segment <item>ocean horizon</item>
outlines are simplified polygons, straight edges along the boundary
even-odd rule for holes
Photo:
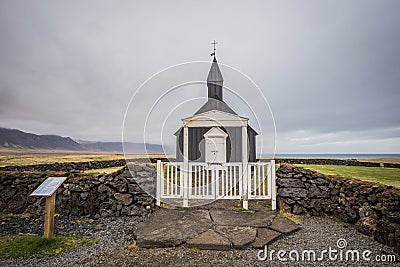
[[[306,153],[302,154],[298,153],[294,153],[292,154],[275,154],[275,158],[321,158],[328,159],[326,158],[335,159],[365,159],[386,158],[400,158],[400,153],[384,153],[386,154],[372,153],[369,154],[365,153],[347,153],[329,154],[319,153],[321,154],[313,153],[308,154]],[[270,155],[266,155],[264,156],[268,156]]]

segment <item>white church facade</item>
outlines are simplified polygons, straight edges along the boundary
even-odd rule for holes
[[[256,137],[258,134],[248,123],[248,118],[242,117],[235,113],[223,99],[223,78],[215,56],[207,78],[208,96],[207,101],[193,116],[183,119],[183,125],[175,134],[177,138],[176,145],[176,157],[177,161],[182,160],[185,148],[187,145],[187,156],[189,161],[206,162],[210,164],[223,164],[229,162],[241,162],[244,160],[251,162],[256,162]],[[185,143],[185,131],[187,131],[188,140]]]
[[[243,208],[248,209],[248,199],[269,199],[274,210],[276,206],[275,169],[275,161],[257,162],[256,157],[256,138],[258,134],[249,124],[249,119],[239,115],[223,100],[223,78],[214,52],[214,57],[207,78],[207,85],[208,93],[207,102],[192,116],[182,119],[182,126],[175,132],[176,140],[176,162],[157,162],[157,204],[160,205],[165,199],[180,201],[182,206],[198,205],[202,200],[225,199],[241,199]]]

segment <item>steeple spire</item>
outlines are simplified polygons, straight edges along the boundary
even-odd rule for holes
[[[213,53],[211,53],[211,56],[214,56],[214,60],[216,60],[216,44],[217,44],[219,43],[214,40],[214,42],[210,44],[213,44]]]
[[[218,65],[215,53],[216,50],[215,45],[218,43],[214,40],[213,44],[214,46],[214,52],[210,54],[212,55],[210,56],[214,56],[212,64],[207,78],[208,96],[209,100],[211,98],[221,101],[223,101],[223,89],[222,91],[223,83],[223,78],[220,70]]]

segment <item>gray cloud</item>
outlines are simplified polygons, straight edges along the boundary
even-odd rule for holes
[[[219,41],[217,53],[219,62],[236,67],[252,78],[259,86],[270,102],[276,121],[279,152],[396,152],[400,152],[400,89],[400,32],[399,1],[314,1],[280,2],[254,1],[250,2],[228,1],[117,1],[4,1],[0,2],[0,125],[40,133],[53,133],[83,139],[112,141],[120,140],[123,115],[129,99],[138,86],[152,74],[171,65],[194,60],[209,60],[212,39]]]

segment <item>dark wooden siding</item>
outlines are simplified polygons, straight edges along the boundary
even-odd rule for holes
[[[180,128],[178,132],[176,134],[176,161],[179,162],[183,162],[183,128]]]
[[[211,129],[208,127],[197,127],[195,128],[191,127],[187,130],[189,130],[189,160],[192,161],[199,161],[204,162],[204,134]]]
[[[224,128],[222,127],[220,128],[228,134],[226,142],[226,156],[227,162],[242,162],[242,131],[241,127],[228,127]],[[212,128],[210,127],[189,127],[189,161],[197,161],[204,162],[205,151],[204,138],[204,134]],[[257,133],[253,131],[250,127],[248,127],[249,153],[249,162],[256,162],[256,137]],[[182,127],[176,135],[177,136],[176,159],[179,162],[183,161],[183,129]]]
[[[229,155],[227,152],[227,162],[241,162],[242,160],[242,151],[241,140],[242,136],[240,127],[227,127],[223,130],[228,134],[227,143],[227,148],[229,147],[230,151]]]
[[[248,135],[249,153],[249,162],[256,162],[256,137],[257,133],[250,127],[248,126]]]

